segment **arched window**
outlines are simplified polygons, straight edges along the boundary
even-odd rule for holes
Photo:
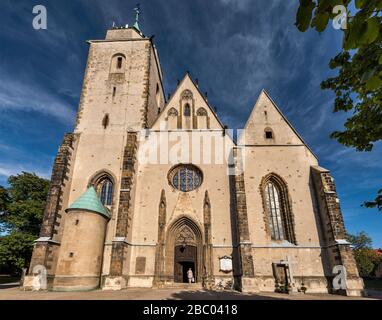
[[[191,100],[193,99],[193,95],[191,91],[187,89],[188,90],[184,90],[181,94],[181,99],[184,100]]]
[[[176,109],[175,108],[171,108],[168,112],[168,117],[177,117],[178,115],[178,113]]]
[[[203,108],[202,107],[198,109],[196,115],[197,113],[197,128],[200,129],[207,129],[208,127],[208,115],[207,111]]]
[[[108,178],[104,178],[106,179],[101,180],[99,184],[97,189],[99,190],[99,196],[101,201],[104,206],[110,206],[112,205],[113,193],[113,185],[112,181]]]
[[[284,240],[284,233],[281,213],[279,193],[276,187],[271,183],[267,183],[265,191],[268,214],[269,227],[271,234],[271,238],[274,240]]]
[[[111,68],[110,72],[113,73],[124,73],[125,71],[125,65],[126,59],[125,55],[121,54],[117,54],[113,56],[111,63]]]
[[[200,107],[197,111],[197,116],[207,116],[207,111],[205,109],[201,107],[201,109]]]
[[[174,130],[178,128],[178,111],[174,108],[173,107],[168,111],[167,116],[167,128],[170,130]]]
[[[184,116],[186,117],[190,117],[191,115],[190,105],[187,103],[184,107]]]
[[[117,69],[121,69],[122,68],[123,58],[122,57],[118,57],[117,60]]]
[[[263,179],[262,185],[263,195],[267,225],[267,229],[269,232],[272,240],[277,240],[281,241],[285,240],[296,244],[294,229],[294,225],[292,212],[286,185],[282,179],[276,175],[272,174]]]

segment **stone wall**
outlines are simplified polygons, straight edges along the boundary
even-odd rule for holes
[[[340,203],[338,198],[334,181],[329,171],[318,166],[312,166],[311,171],[321,217],[322,228],[326,242],[327,261],[325,262],[329,265],[330,273],[335,265],[342,265],[346,268],[347,274],[347,288],[344,292],[348,295],[354,295],[358,296],[363,294],[364,285],[362,280],[359,275],[356,263],[350,244],[346,240],[346,232],[341,210]],[[331,273],[326,275],[331,283],[333,276]],[[330,287],[332,292],[335,290]]]
[[[32,274],[33,268],[37,265],[42,265],[46,267],[49,275],[54,274],[54,269],[56,257],[58,250],[59,243],[55,238],[61,225],[61,222],[63,206],[62,201],[65,188],[68,187],[69,181],[69,175],[73,151],[76,138],[74,134],[66,134],[55,158],[53,166],[51,180],[47,198],[43,221],[40,233],[40,238],[36,241],[33,252],[29,270],[29,274]]]

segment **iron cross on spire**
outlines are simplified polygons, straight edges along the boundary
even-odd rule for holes
[[[140,9],[140,4],[138,3],[134,9],[136,15],[135,16],[135,21],[134,26],[140,33],[141,31],[139,27],[139,17],[141,12]]]

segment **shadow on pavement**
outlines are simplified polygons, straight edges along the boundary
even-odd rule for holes
[[[0,290],[4,289],[8,289],[18,287],[20,286],[20,283],[16,282],[17,283],[12,283],[0,284]]]
[[[268,297],[255,294],[244,294],[239,292],[233,291],[219,291],[203,290],[198,291],[184,291],[173,293],[170,298],[165,299],[168,300],[287,300],[289,299],[280,298]]]

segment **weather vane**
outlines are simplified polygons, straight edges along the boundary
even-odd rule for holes
[[[136,15],[135,17],[135,21],[134,26],[140,33],[141,31],[139,27],[139,16],[141,11],[140,10],[140,4],[138,3],[134,9]]]

